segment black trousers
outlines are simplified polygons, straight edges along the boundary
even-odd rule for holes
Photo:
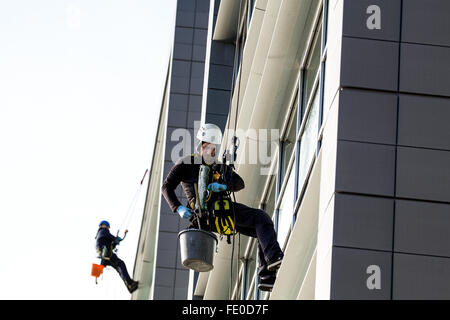
[[[272,220],[268,214],[264,210],[252,208],[240,203],[233,202],[234,208],[236,231],[244,235],[256,238],[258,239],[258,257],[259,263],[258,272],[259,276],[268,275],[274,273],[267,270],[267,263],[283,255],[283,253],[276,238],[276,234]]]
[[[116,254],[112,254],[110,260],[101,259],[101,264],[105,266],[112,266],[119,274],[122,279],[125,283],[127,286],[132,280],[129,275],[125,264]]]

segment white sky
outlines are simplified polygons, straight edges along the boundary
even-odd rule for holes
[[[0,0],[0,275],[0,299],[129,299],[130,295],[115,269],[107,270],[97,286],[90,273],[92,263],[97,263],[94,239],[99,221],[105,219],[112,224],[111,230],[114,235],[124,218],[146,168],[150,166],[165,77],[173,36],[176,0]],[[123,259],[132,275],[142,213],[142,208],[148,176],[126,238],[119,248],[118,256]]]

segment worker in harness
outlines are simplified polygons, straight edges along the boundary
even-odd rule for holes
[[[98,231],[96,237],[96,247],[99,254],[99,258],[101,258],[101,265],[106,266],[111,266],[117,271],[124,282],[129,292],[132,293],[138,288],[138,282],[131,279],[128,273],[125,263],[114,253],[114,248],[124,239],[112,235],[109,230],[110,226],[109,222],[104,220],[100,222]]]
[[[172,168],[163,182],[162,193],[172,211],[179,214],[182,219],[192,219],[196,200],[196,185],[199,179],[200,166],[204,165],[213,166],[217,163],[216,156],[216,147],[221,144],[222,136],[220,128],[213,124],[204,124],[197,133],[198,144],[196,153],[179,159]],[[283,253],[277,241],[273,223],[269,215],[264,210],[252,208],[240,203],[232,202],[233,217],[236,221],[231,222],[232,228],[244,235],[258,239],[259,266],[258,270],[260,290],[271,291],[276,278],[276,271],[280,267],[283,257]],[[241,191],[245,186],[244,182],[240,176],[225,165],[231,174],[231,178],[223,183],[217,182],[210,183],[207,187],[214,198],[226,191]],[[186,206],[180,203],[175,193],[175,189],[180,183],[187,198],[188,202]],[[212,206],[217,202],[212,198],[209,202],[209,210],[213,210]],[[220,230],[211,230],[220,233]]]

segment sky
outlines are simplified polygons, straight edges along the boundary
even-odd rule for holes
[[[95,249],[95,237],[100,220],[108,220],[111,224],[111,232],[124,231],[122,224],[139,186],[140,181],[146,169],[150,167],[165,78],[173,39],[176,0],[0,0],[0,253],[0,299],[130,299],[130,295],[116,271],[109,267],[97,285],[90,274],[92,263],[99,263]],[[131,275],[133,269],[147,184],[151,178],[147,175],[131,218],[127,237],[119,246],[118,256],[125,261]]]

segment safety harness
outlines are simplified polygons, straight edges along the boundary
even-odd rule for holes
[[[116,246],[120,244],[120,242],[124,240],[125,239],[128,232],[128,230],[125,230],[123,238],[118,238],[119,231],[118,229],[116,237],[116,240],[112,241],[110,245],[109,246],[105,245],[101,247],[97,247],[98,258],[105,260],[110,260],[111,257],[113,253],[117,252],[117,250]]]
[[[202,164],[199,170],[198,185],[194,183],[197,201],[197,207],[194,211],[198,214],[192,219],[196,219],[198,227],[204,230],[215,232],[221,236],[227,236],[227,242],[231,245],[231,236],[236,233],[232,203],[229,191],[216,192],[208,191],[207,187],[210,183],[217,182],[225,185],[227,172],[225,165],[215,163],[211,165]],[[191,162],[194,163],[195,154],[191,154]],[[194,210],[195,204],[191,203],[190,206]],[[204,222],[200,225],[200,218]],[[228,173],[231,174],[231,169]]]

